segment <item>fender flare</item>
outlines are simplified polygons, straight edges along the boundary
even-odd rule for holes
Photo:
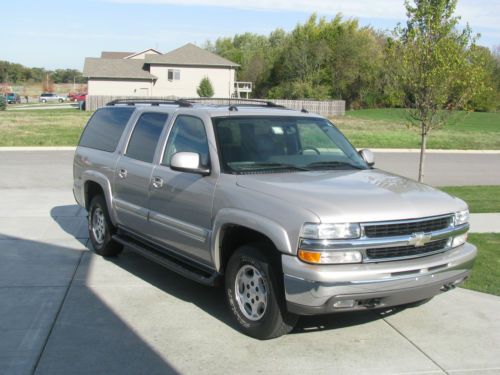
[[[107,205],[108,212],[112,223],[116,226],[117,220],[115,212],[113,208],[113,197],[110,180],[103,174],[96,171],[90,170],[84,172],[81,177],[83,182],[85,203],[88,210],[88,205],[91,203],[87,201],[87,183],[92,182],[96,183],[101,186],[104,193]]]
[[[278,223],[268,218],[260,216],[254,213],[247,211],[229,208],[219,210],[214,222],[213,231],[214,234],[211,238],[211,254],[215,267],[218,272],[221,268],[221,248],[222,236],[224,228],[229,225],[241,226],[258,232],[267,237],[272,241],[278,251],[286,253],[292,254],[292,250],[287,231]]]

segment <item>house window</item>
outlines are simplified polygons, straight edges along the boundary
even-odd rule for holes
[[[180,69],[168,69],[168,80],[171,81],[176,80],[180,80]]]

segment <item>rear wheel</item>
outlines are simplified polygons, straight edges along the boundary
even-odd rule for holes
[[[105,199],[101,194],[93,198],[90,204],[89,211],[88,223],[89,237],[96,253],[103,256],[115,256],[122,251],[122,246],[111,238],[116,229],[112,224],[110,220]]]
[[[281,278],[281,272],[277,272],[278,267],[259,249],[263,248],[258,245],[244,245],[237,249],[230,259],[226,268],[225,281],[226,300],[241,330],[249,336],[263,340],[278,337],[291,331],[297,322],[298,317],[286,311],[284,295]]]

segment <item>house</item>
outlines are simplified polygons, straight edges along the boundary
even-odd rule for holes
[[[197,89],[203,77],[209,77],[214,90],[214,97],[230,97],[235,95],[235,88],[240,86],[235,80],[235,71],[239,65],[190,43],[167,53],[163,54],[154,49],[150,49],[136,53],[130,52],[102,52],[100,58],[86,58],[84,66],[83,75],[88,78],[88,95],[119,96],[197,97]]]

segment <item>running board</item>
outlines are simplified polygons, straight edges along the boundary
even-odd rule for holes
[[[189,279],[208,286],[212,286],[216,285],[220,274],[215,271],[202,268],[193,263],[179,259],[178,257],[170,256],[162,251],[156,250],[153,246],[149,246],[130,237],[131,236],[123,235],[113,235],[112,239],[132,251],[176,273]]]

